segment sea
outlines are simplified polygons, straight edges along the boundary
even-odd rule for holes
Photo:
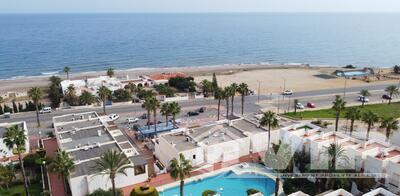
[[[400,13],[195,13],[163,13],[133,14],[0,14],[0,79],[6,79],[30,76],[40,76],[61,73],[64,66],[69,66],[72,73],[104,70],[112,66],[115,70],[134,69],[152,69],[160,67],[178,67],[238,64],[263,64],[302,63],[317,65],[341,66],[351,64],[358,66],[390,67],[400,63]]]

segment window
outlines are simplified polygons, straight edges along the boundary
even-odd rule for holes
[[[135,166],[134,167],[134,171],[135,177],[137,175],[144,174],[146,172],[146,168],[145,165],[137,165]]]
[[[192,156],[194,160],[195,158],[196,160],[196,155],[195,154]]]

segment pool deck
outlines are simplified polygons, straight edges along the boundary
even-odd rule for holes
[[[232,166],[239,164],[239,163],[250,162],[258,163],[260,157],[260,153],[252,153],[254,154],[247,155],[235,160],[225,162],[221,162],[213,164],[207,167],[196,169],[191,173],[191,177],[186,179],[185,182],[189,182],[200,179],[215,175],[219,173],[228,171],[232,170]],[[148,185],[158,187],[156,188],[160,191],[179,185],[179,181],[177,181],[170,177],[170,173],[165,173],[167,174],[162,174],[152,178],[145,182],[140,183],[122,188],[123,192],[125,196],[129,196],[132,189],[136,186]],[[273,176],[271,179],[275,179]]]

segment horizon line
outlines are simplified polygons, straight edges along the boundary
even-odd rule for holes
[[[299,13],[303,14],[334,13],[339,14],[337,13],[348,14],[396,14],[400,13],[400,11],[253,11],[203,11],[199,11],[187,12],[183,11],[169,12],[133,12],[135,11],[129,12],[125,12],[103,11],[73,12],[65,11],[67,12],[0,12],[0,15],[11,14],[67,14],[264,14],[276,14],[283,13],[294,14]]]

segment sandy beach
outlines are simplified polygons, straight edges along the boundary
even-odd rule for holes
[[[259,83],[262,94],[266,94],[280,92],[284,87],[296,91],[305,91],[332,88],[339,88],[344,86],[345,80],[342,78],[325,78],[320,75],[330,75],[335,70],[341,68],[335,67],[326,67],[302,65],[298,64],[294,65],[281,64],[277,65],[245,64],[247,65],[228,65],[212,66],[190,67],[159,68],[147,69],[115,70],[115,76],[119,78],[136,78],[141,75],[157,73],[176,72],[183,72],[195,77],[195,82],[200,82],[205,79],[211,80],[212,74],[216,72],[219,85],[224,86],[234,83],[240,83],[244,82],[248,84],[251,89],[257,91]],[[32,87],[48,87],[48,76],[37,76],[35,77],[27,77],[12,79],[0,80],[0,93],[14,91],[23,91]],[[103,71],[79,73],[73,73],[73,69],[69,79],[82,79],[88,77],[94,77],[107,74]],[[347,86],[353,86],[368,85],[368,83],[358,80],[347,80]],[[393,81],[375,81],[380,83],[393,82]],[[65,79],[66,75],[60,74],[60,78]]]

